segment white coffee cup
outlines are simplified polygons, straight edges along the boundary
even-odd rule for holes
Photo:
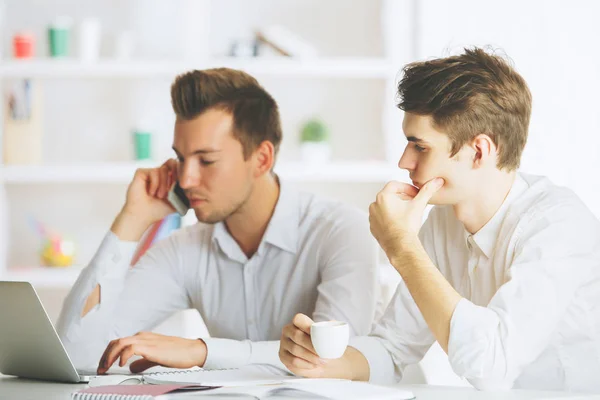
[[[349,341],[349,327],[347,323],[339,321],[327,321],[323,322],[318,322],[311,325],[311,340],[314,348],[319,356],[324,359],[331,359],[340,358],[344,353]]]

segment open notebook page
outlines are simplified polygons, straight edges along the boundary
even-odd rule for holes
[[[307,379],[287,382],[283,384],[272,386],[268,385],[256,386],[225,387],[201,392],[194,392],[194,398],[212,398],[216,400],[252,398],[256,399],[281,398],[302,398],[336,400],[361,400],[366,399],[393,400],[406,400],[415,399],[414,394],[408,390],[374,385],[364,382],[357,382],[341,380],[317,379]],[[170,395],[169,400],[184,400],[184,397]]]

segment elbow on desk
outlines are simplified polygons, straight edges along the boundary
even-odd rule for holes
[[[479,360],[481,361],[476,361],[467,368],[461,367],[457,368],[451,361],[451,366],[457,375],[466,378],[472,386],[478,390],[486,391],[491,390],[497,391],[500,390],[509,390],[513,387],[515,374],[511,371],[504,368],[500,368],[492,366],[485,366],[487,360]]]
[[[456,374],[467,379],[476,389],[485,391],[488,390],[508,390],[512,388],[515,378],[520,374],[516,367],[510,367],[511,364],[504,350],[504,346],[496,340],[481,340],[477,342],[472,342],[459,348],[450,348],[448,353],[450,364]]]

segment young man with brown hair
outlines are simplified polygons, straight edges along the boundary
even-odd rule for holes
[[[401,379],[404,367],[418,362],[436,340],[447,353],[453,370],[479,389],[530,388],[600,392],[600,223],[571,190],[553,185],[547,178],[517,172],[527,137],[531,110],[531,95],[523,78],[505,60],[475,47],[457,56],[408,64],[398,88],[400,109],[405,111],[403,130],[409,142],[398,166],[409,171],[413,185],[395,182],[386,185],[370,208],[371,231],[403,279],[387,311],[368,337],[354,338],[343,357],[323,364],[312,348],[309,334],[310,318],[300,314],[283,330],[280,352],[281,361],[298,375],[317,377],[342,377],[388,384]],[[426,205],[435,204],[423,226],[421,222]]]
[[[118,359],[122,366],[133,354],[143,357],[130,365],[132,371],[139,372],[157,364],[170,367],[232,368],[251,363],[265,363],[283,367],[278,358],[279,338],[283,326],[298,312],[311,314],[317,320],[339,319],[348,321],[353,334],[367,334],[374,318],[377,280],[376,243],[369,232],[367,215],[356,209],[295,190],[272,172],[282,135],[277,104],[255,79],[244,72],[221,68],[187,73],[176,78],[171,90],[172,105],[176,115],[173,146],[178,159],[166,161],[159,169],[138,169],[128,189],[126,202],[89,266],[84,270],[67,298],[57,327],[69,354],[79,368],[97,367],[102,374]],[[166,200],[168,190],[177,179],[185,192],[200,224],[185,228],[156,245],[131,269],[129,263],[137,242],[149,226],[174,211]],[[176,311],[189,308],[198,309],[212,337],[195,340],[138,332],[148,330]]]

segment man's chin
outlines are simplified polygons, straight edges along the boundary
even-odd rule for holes
[[[224,220],[226,218],[219,215],[214,214],[208,214],[199,210],[195,209],[194,211],[197,218],[199,222],[206,224],[215,224],[220,222]]]

